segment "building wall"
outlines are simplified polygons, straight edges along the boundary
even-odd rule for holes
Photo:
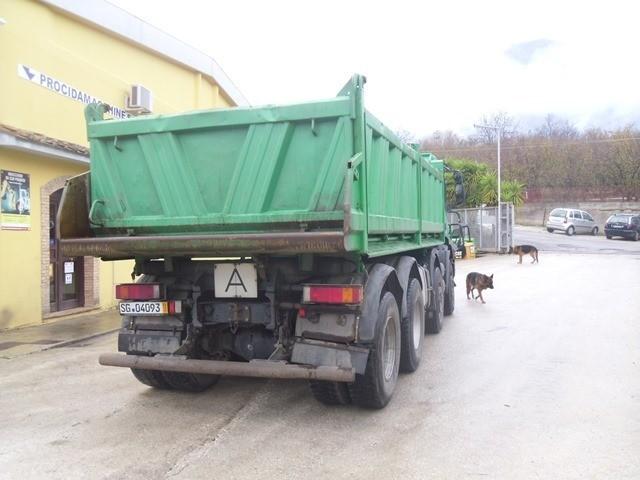
[[[1,2],[0,15],[6,22],[0,29],[0,123],[81,145],[87,145],[83,103],[46,88],[26,78],[24,66],[32,73],[38,72],[67,84],[113,106],[123,109],[132,84],[141,84],[153,92],[153,113],[171,113],[203,108],[219,108],[231,106],[232,102],[212,78],[84,21],[34,0],[9,0]],[[31,212],[30,231],[0,231],[0,330],[42,322],[49,314],[48,270],[48,195],[68,177],[86,171],[90,166],[0,147],[0,169],[30,174]],[[115,303],[113,285],[131,280],[133,261],[105,262],[87,258],[84,263],[85,287],[85,306],[112,307]]]
[[[0,104],[0,122],[79,144],[86,144],[86,134],[82,103],[42,87],[18,75],[18,65],[25,65],[69,84],[116,107],[124,108],[125,98],[133,84],[142,84],[153,92],[154,113],[169,113],[201,108],[219,108],[229,106],[231,101],[224,97],[215,83],[203,75],[111,35],[79,20],[66,16],[51,8],[34,1],[24,0],[3,1],[2,16],[7,23],[0,28],[0,76],[3,94]]]
[[[62,175],[74,175],[86,170],[85,166],[52,160],[30,154],[0,149],[0,167],[5,170],[12,170],[30,174],[31,187],[30,192],[31,199],[30,230],[22,231],[0,230],[0,329],[41,322],[43,305],[41,291],[41,248],[48,248],[48,244],[43,245],[43,241],[48,243],[48,231],[43,231],[41,223],[41,207],[40,186]]]

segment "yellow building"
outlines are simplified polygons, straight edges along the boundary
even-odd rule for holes
[[[59,315],[115,305],[113,284],[130,280],[131,262],[101,262],[92,258],[60,258],[54,237],[55,213],[65,179],[89,169],[89,163],[83,110],[86,103],[98,100],[112,105],[116,117],[149,112],[164,113],[247,104],[245,99],[212,58],[105,1],[49,0],[4,0],[0,5],[0,162],[1,203],[0,207],[0,330],[42,322]]]

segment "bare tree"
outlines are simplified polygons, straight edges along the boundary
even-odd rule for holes
[[[564,201],[575,201],[591,199],[619,198],[636,199],[640,197],[640,130],[632,126],[611,131],[596,129],[580,131],[568,120],[554,115],[548,115],[539,127],[524,133],[518,133],[516,120],[501,112],[492,116],[484,116],[481,121],[493,126],[502,126],[505,130],[501,160],[505,180],[516,180],[527,185],[531,200]],[[485,164],[492,168],[496,166],[495,131],[481,128],[479,136],[462,137],[452,132],[440,131],[422,139],[421,148],[430,151],[444,159],[466,159]]]
[[[500,111],[489,115],[483,115],[478,123],[481,125],[487,125],[493,127],[499,127],[502,132],[502,139],[508,139],[513,137],[517,134],[518,126],[514,118],[505,112]],[[495,143],[497,138],[497,132],[495,129],[481,128],[476,127],[478,140],[482,143],[488,144]]]
[[[407,130],[403,129],[402,129],[395,132],[396,136],[403,142],[409,144],[419,143],[418,139],[414,134]]]
[[[547,114],[543,123],[535,132],[546,138],[552,139],[565,138],[574,138],[578,136],[578,132],[574,125],[567,120],[552,114]]]
[[[632,128],[628,126],[624,129],[617,132],[612,136],[615,141],[613,148],[614,154],[610,162],[609,174],[611,183],[619,187],[625,199],[638,198],[640,191],[640,143],[634,135]]]

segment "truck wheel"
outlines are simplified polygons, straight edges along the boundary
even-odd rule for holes
[[[553,233],[554,230],[551,228],[547,228],[547,230],[549,233]]]
[[[310,380],[309,383],[311,392],[316,399],[317,400],[326,405],[347,405],[351,403],[351,399],[348,387],[346,383],[325,381]]]
[[[165,379],[160,371],[153,370],[139,369],[131,368],[131,371],[136,379],[142,383],[148,386],[160,389],[172,389],[172,387]]]
[[[433,282],[433,300],[426,319],[426,332],[435,334],[440,332],[444,315],[445,287],[445,282],[442,275],[441,269],[438,267],[434,269]]]
[[[569,236],[573,236],[575,232],[575,228],[573,226],[569,226],[566,231],[566,234]]]
[[[379,303],[374,340],[368,357],[366,369],[363,375],[357,374],[354,382],[349,385],[349,392],[354,404],[362,407],[373,408],[382,408],[387,405],[393,394],[396,385],[399,369],[401,346],[400,313],[395,298],[390,292],[386,292]]]
[[[401,346],[400,371],[410,373],[416,371],[421,361],[424,338],[425,307],[422,288],[419,281],[415,279],[411,279],[407,293],[407,317],[402,321],[401,330]]]
[[[454,279],[452,274],[453,270],[453,265],[449,263],[449,268],[447,269],[445,285],[444,306],[443,313],[446,317],[450,315],[454,312],[455,306],[455,290]]]
[[[219,381],[220,376],[218,375],[195,374],[178,372],[162,371],[162,374],[167,383],[174,389],[191,392],[201,392],[207,389]]]

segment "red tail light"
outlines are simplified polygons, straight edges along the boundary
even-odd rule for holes
[[[178,314],[182,313],[182,301],[180,300],[170,300],[168,303],[168,310],[170,314]]]
[[[305,285],[303,288],[303,303],[339,304],[361,304],[363,297],[363,289],[362,285]]]
[[[162,298],[161,293],[161,284],[121,284],[116,286],[116,298],[122,300],[149,300]]]

